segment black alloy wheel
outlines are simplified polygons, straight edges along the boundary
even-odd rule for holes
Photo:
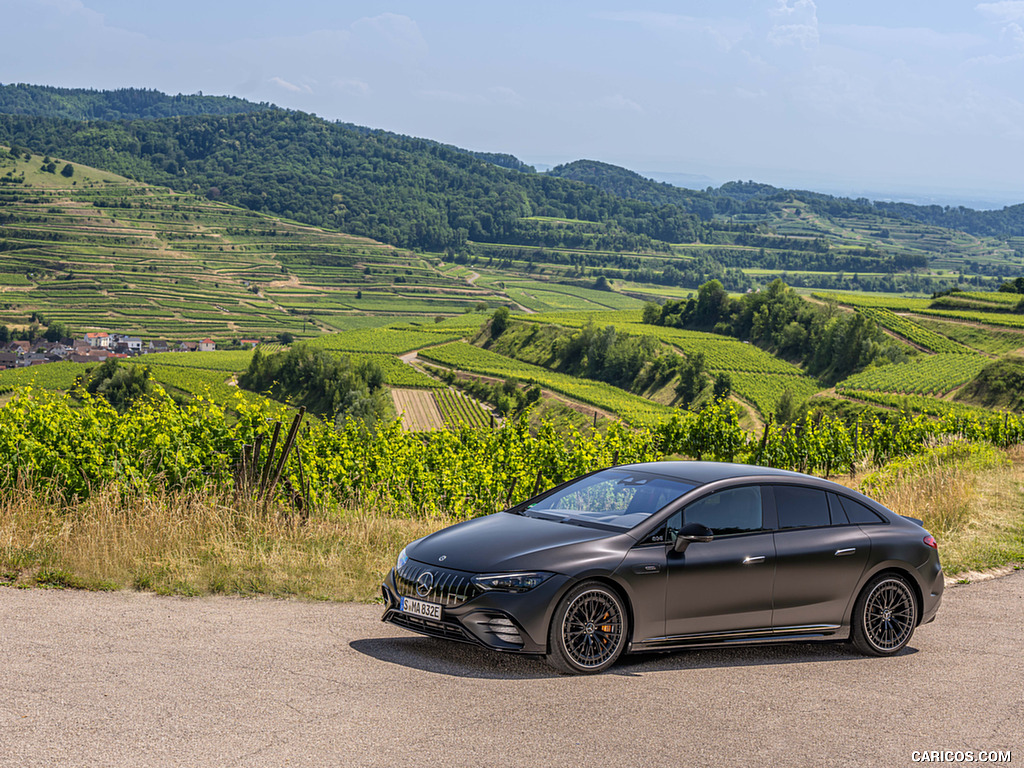
[[[590,674],[604,671],[616,661],[625,647],[628,626],[626,612],[621,598],[609,587],[599,582],[589,581],[576,586],[564,596],[555,612],[549,633],[550,651],[547,657],[548,662],[561,672],[572,674]]]
[[[854,646],[863,654],[880,656],[896,654],[909,642],[917,623],[917,603],[913,590],[904,578],[895,574],[883,574],[869,583],[859,597],[854,609],[852,638]]]

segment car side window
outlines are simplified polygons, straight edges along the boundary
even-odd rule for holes
[[[818,489],[781,485],[773,486],[779,529],[827,526],[831,525],[831,520],[826,492]]]
[[[849,523],[846,513],[843,509],[838,496],[832,492],[828,494],[829,507],[831,515],[831,522],[833,526],[840,525],[845,525]]]
[[[850,522],[858,524],[876,524],[885,522],[879,515],[862,503],[853,500],[846,497],[839,497],[844,510]]]
[[[763,530],[763,517],[761,492],[758,486],[739,487],[719,491],[694,502],[675,515],[669,523],[670,534],[684,525],[691,523],[699,523],[711,529],[715,536],[752,532]]]

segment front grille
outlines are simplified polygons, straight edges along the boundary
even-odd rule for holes
[[[463,572],[429,566],[410,560],[395,571],[395,583],[398,594],[442,605],[449,608],[459,606],[480,593],[470,580],[470,574]],[[425,572],[431,573],[432,583],[429,590],[424,593],[417,592],[418,581]]]
[[[386,619],[396,625],[420,633],[435,637],[462,642],[476,642],[468,637],[463,629],[457,624],[446,622],[436,622],[424,619],[397,611],[391,611]]]

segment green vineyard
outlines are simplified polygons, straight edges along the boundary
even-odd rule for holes
[[[448,388],[436,390],[434,397],[446,425],[452,427],[466,426],[471,427],[488,427],[492,420],[490,414],[474,401],[462,393]]]
[[[946,353],[961,354],[970,353],[972,350],[938,333],[931,331],[904,317],[896,314],[889,309],[872,307],[860,307],[858,311],[879,325],[893,331],[916,345],[937,353]]]
[[[988,361],[979,355],[937,354],[920,358],[911,362],[874,368],[849,377],[839,384],[837,388],[913,394],[944,394],[965,383],[978,374]]]
[[[503,379],[516,379],[526,381],[535,381],[543,387],[596,407],[615,413],[633,424],[648,424],[668,418],[675,410],[628,393],[611,385],[600,382],[568,376],[540,367],[517,361],[462,342],[453,342],[421,352],[419,356],[452,368]]]

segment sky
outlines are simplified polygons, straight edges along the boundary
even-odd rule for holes
[[[340,0],[177,0],[161,4],[135,0],[3,0],[0,82],[95,88],[147,87],[171,93],[231,94],[339,120],[442,141],[475,150],[510,153],[541,168],[584,158],[617,164],[648,175],[697,187],[738,179],[858,196],[995,207],[1024,201],[1024,0],[950,2],[946,0],[630,0],[481,2]]]

